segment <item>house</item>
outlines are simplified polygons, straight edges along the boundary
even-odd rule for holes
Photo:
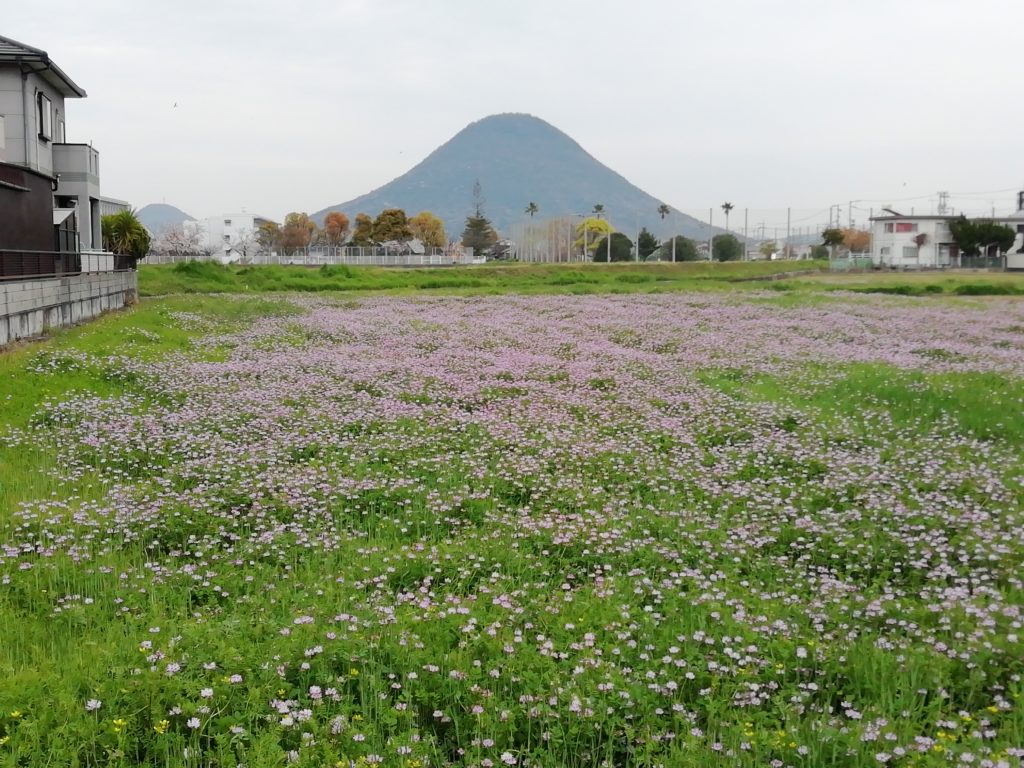
[[[0,218],[0,251],[9,254],[0,259],[0,274],[55,273],[78,271],[78,253],[83,249],[101,249],[99,153],[88,144],[66,142],[66,100],[85,97],[87,93],[56,65],[44,51],[0,35],[0,207],[5,215]],[[27,252],[48,256],[26,256]]]
[[[884,209],[885,215],[872,217],[872,261],[876,266],[906,268],[932,268],[961,266],[960,254],[950,231],[949,223],[958,216],[948,215],[904,215],[892,209]],[[1011,227],[1017,234],[1017,239],[1007,254],[1007,269],[1024,268],[1024,191],[1017,196],[1017,212],[1009,216],[997,217],[993,221]]]
[[[211,217],[197,221],[186,221],[183,225],[185,232],[195,236],[199,250],[211,253],[215,259],[224,263],[251,260],[259,248],[258,234],[262,225],[273,222],[265,217],[243,212]]]
[[[125,201],[103,196],[99,198],[99,209],[101,217],[118,213],[132,210],[131,204]]]

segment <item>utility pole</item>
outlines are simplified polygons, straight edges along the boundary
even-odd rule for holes
[[[939,199],[937,213],[941,216],[946,215],[948,208],[949,191],[941,191],[938,193]]]
[[[712,206],[709,210],[709,228],[708,251],[708,261],[712,260],[713,252],[713,240],[714,236],[713,231],[713,213],[714,209]]]
[[[744,260],[748,259],[747,258],[748,238],[748,219],[749,209],[745,207],[744,212],[744,231],[743,229],[744,237]]]
[[[786,242],[785,251],[785,255],[789,258],[791,255],[791,247],[790,243],[791,235],[791,208],[787,208]]]

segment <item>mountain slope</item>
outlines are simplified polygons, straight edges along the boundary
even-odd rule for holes
[[[183,223],[194,218],[174,206],[163,203],[159,204],[149,204],[137,211],[137,216],[141,223],[152,233],[156,234],[166,229],[179,226]]]
[[[614,226],[631,234],[638,223],[661,237],[674,233],[706,239],[711,229],[692,217],[677,212],[663,220],[657,215],[659,201],[589,155],[575,140],[539,118],[523,114],[500,114],[472,123],[402,176],[361,197],[323,209],[312,216],[320,222],[329,211],[342,210],[351,217],[360,212],[375,216],[384,208],[399,207],[411,215],[426,209],[443,219],[450,238],[458,238],[473,204],[472,187],[479,179],[485,200],[484,212],[499,231],[507,231],[511,225],[525,221],[524,209],[531,200],[539,206],[538,219],[591,212],[595,204],[601,203]]]

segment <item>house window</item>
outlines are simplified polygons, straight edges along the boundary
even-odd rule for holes
[[[893,233],[894,231],[894,224],[890,222],[884,224],[884,231],[887,233]]]
[[[888,246],[881,247],[880,254],[882,256],[886,256],[890,255],[891,251],[891,248]]]
[[[895,233],[912,233],[918,231],[918,224],[909,222],[897,222],[895,225]]]
[[[230,235],[226,234],[222,236],[225,243],[230,242]]]
[[[51,102],[45,94],[39,92],[38,97],[38,108],[39,118],[38,122],[39,132],[38,134],[40,138],[48,141],[52,139],[52,109]]]
[[[232,222],[232,220],[230,219],[225,219],[224,222],[224,226],[231,226]]]
[[[917,259],[919,252],[917,246],[903,246],[903,259]]]

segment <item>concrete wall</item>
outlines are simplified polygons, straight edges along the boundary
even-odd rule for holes
[[[0,347],[14,340],[40,335],[48,327],[66,326],[94,318],[105,311],[122,308],[137,298],[137,271],[122,271],[35,280],[17,280],[0,282]]]

